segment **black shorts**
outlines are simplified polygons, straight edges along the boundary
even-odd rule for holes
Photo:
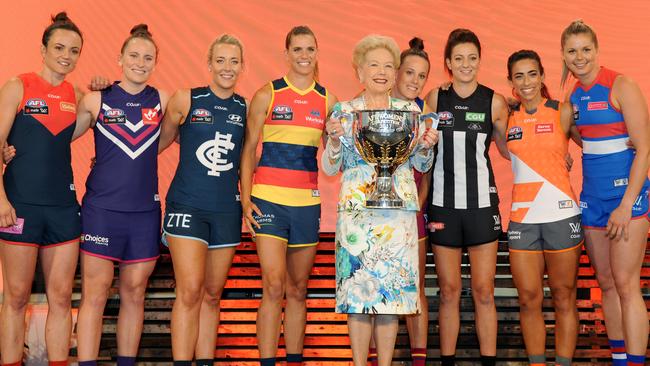
[[[429,222],[427,227],[429,232],[429,239],[431,244],[460,248],[489,243],[498,239],[502,232],[501,221],[498,206],[474,209],[458,209],[430,206],[429,209]]]
[[[78,204],[74,204],[69,206],[42,206],[18,203],[14,203],[13,206],[16,212],[16,216],[22,224],[0,233],[0,241],[7,244],[40,247],[50,247],[67,244],[78,243],[81,234],[80,209]]]

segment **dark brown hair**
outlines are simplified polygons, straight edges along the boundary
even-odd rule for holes
[[[512,69],[515,63],[522,60],[532,60],[536,62],[538,66],[541,77],[544,75],[544,68],[542,64],[540,56],[536,52],[532,50],[519,50],[510,55],[507,62],[508,72],[508,80],[512,81]],[[550,94],[546,85],[542,82],[541,91],[541,96],[547,99],[552,99]],[[512,92],[514,97],[518,98],[513,88]]]
[[[424,41],[418,37],[413,37],[409,42],[409,48],[401,52],[400,57],[400,64],[403,64],[404,60],[409,56],[417,56],[422,58],[427,61],[428,66],[427,71],[427,75],[430,68],[430,64],[429,57],[426,51],[424,51]]]
[[[460,44],[465,43],[472,43],[477,47],[478,51],[479,59],[481,56],[481,45],[479,40],[476,34],[470,30],[461,28],[457,28],[452,31],[449,35],[445,47],[444,51],[443,66],[446,73],[450,76],[452,76],[452,72],[447,66],[446,60],[451,58],[451,54],[454,47]]]
[[[309,35],[313,37],[317,47],[318,45],[317,39],[313,31],[308,26],[304,25],[300,25],[292,28],[287,34],[285,38],[285,49],[288,50],[292,40],[293,36],[304,35]],[[318,80],[319,69],[317,61],[316,63],[314,73],[314,80]]]
[[[149,32],[147,24],[138,24],[132,28],[130,32],[130,36],[123,42],[121,49],[121,53],[123,54],[127,46],[130,41],[136,38],[141,38],[150,41],[154,45],[156,52],[156,59],[158,55],[158,47],[156,43],[153,39],[152,34]]]
[[[58,29],[62,29],[72,31],[78,34],[81,39],[83,45],[83,36],[80,30],[74,22],[68,17],[66,12],[63,11],[51,17],[51,23],[44,31],[42,37],[42,45],[46,47],[51,37],[53,32]]]

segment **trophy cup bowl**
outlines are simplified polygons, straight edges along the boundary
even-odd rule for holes
[[[422,117],[419,112],[395,110],[360,110],[353,113],[352,135],[357,151],[366,162],[374,165],[376,172],[376,183],[372,192],[368,197],[365,204],[367,208],[404,208],[404,201],[397,196],[394,189],[392,175],[399,166],[409,158],[417,143],[418,139],[419,124]]]

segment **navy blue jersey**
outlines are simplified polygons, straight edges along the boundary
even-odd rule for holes
[[[419,97],[416,97],[414,101],[418,106],[423,113],[424,111],[424,100]]]
[[[76,122],[76,100],[73,86],[66,81],[54,87],[34,72],[17,76],[23,83],[23,97],[7,140],[8,144],[15,146],[16,155],[6,168],[3,179],[6,195],[11,203],[22,203],[35,205],[62,206],[76,204],[76,197],[74,189],[70,145]]]
[[[224,100],[215,95],[208,86],[191,89],[191,103],[188,115],[179,127],[180,139],[180,154],[178,166],[167,196],[167,201],[213,212],[235,212],[241,210],[240,195],[238,187],[240,155],[244,137],[247,111],[244,97],[235,94]]]
[[[110,210],[133,212],[147,211],[159,208],[157,164],[158,143],[162,113],[159,93],[155,88],[148,86],[138,94],[129,94],[116,83],[101,92],[101,106],[94,129],[96,162],[86,182],[87,191],[82,203]]]

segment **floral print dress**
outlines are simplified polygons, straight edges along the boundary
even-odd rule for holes
[[[417,189],[413,175],[413,168],[424,172],[431,167],[433,155],[431,150],[415,151],[409,160],[396,169],[393,178],[396,193],[405,203],[405,209],[366,209],[364,203],[374,184],[375,168],[364,161],[358,153],[342,144],[340,154],[332,153],[333,146],[327,143],[323,159],[323,170],[331,176],[342,170],[341,187],[337,209],[336,240],[336,312],[358,314],[413,314],[419,312],[418,239],[416,214],[418,210]],[[363,99],[359,98],[351,101],[338,103],[333,110],[347,112],[365,109]],[[391,109],[420,111],[414,103],[391,98]],[[351,121],[342,120],[346,138],[351,136]],[[424,124],[420,125],[420,132],[424,131]],[[329,158],[337,155],[336,159]]]

